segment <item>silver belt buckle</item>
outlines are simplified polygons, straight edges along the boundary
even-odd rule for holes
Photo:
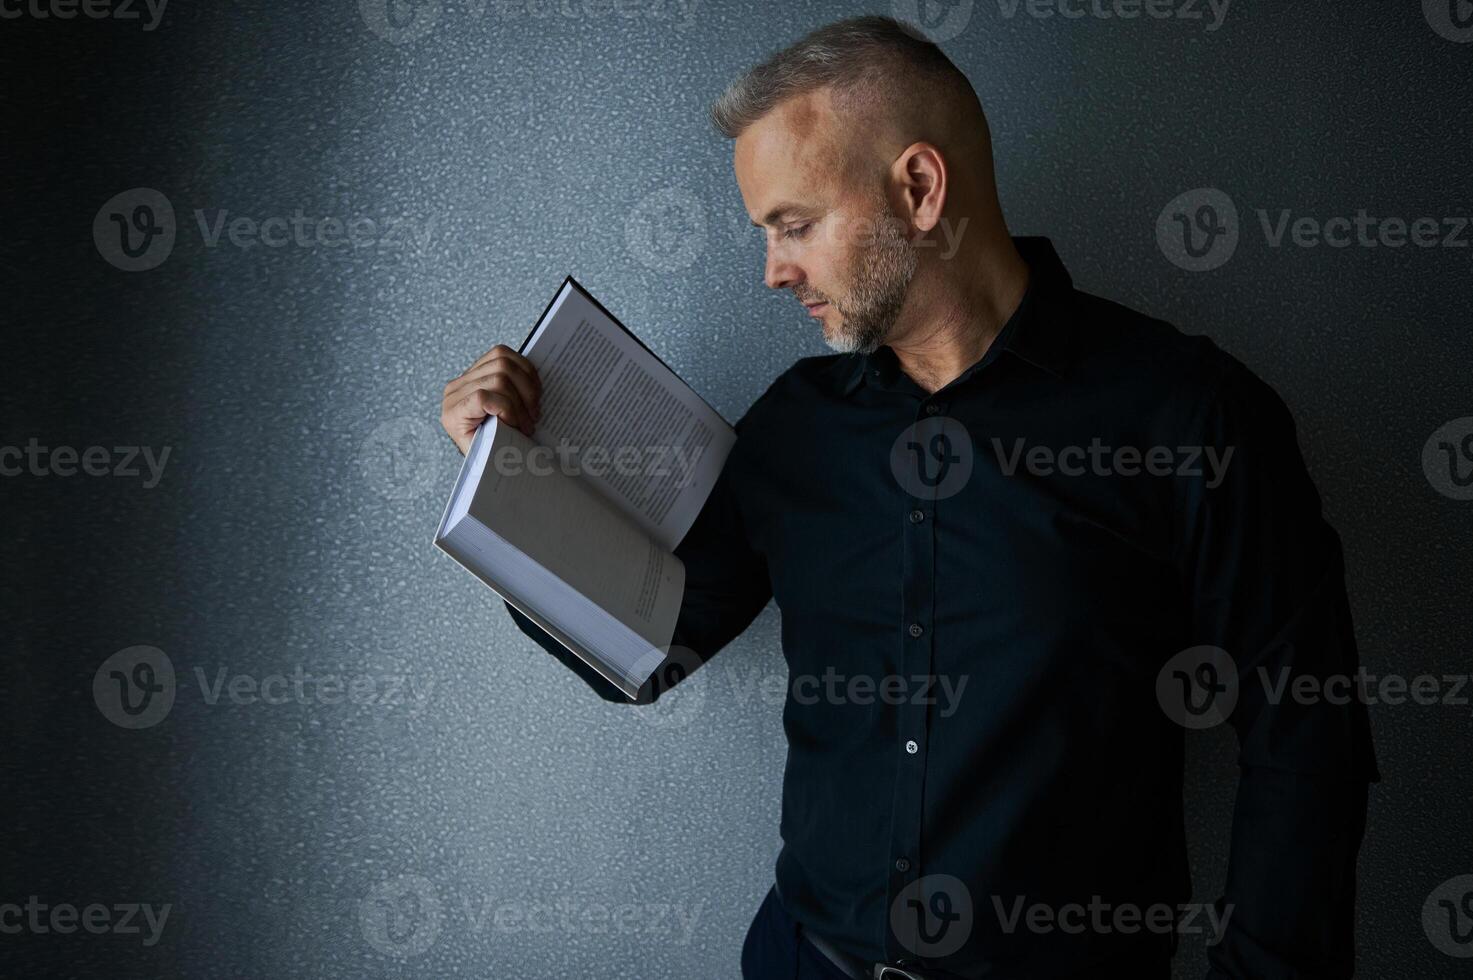
[[[923,980],[925,979],[900,967],[881,964],[876,964],[874,974],[874,980]]]

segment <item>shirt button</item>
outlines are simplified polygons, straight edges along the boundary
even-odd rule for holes
[[[905,744],[906,753],[914,755],[918,752],[919,747],[917,742],[913,740],[908,740]]]
[[[913,637],[920,637],[924,631],[922,625],[913,623],[909,628],[909,634]]]
[[[919,509],[913,509],[909,514],[909,519],[911,523],[916,524],[920,523],[924,520],[925,516],[924,512]]]
[[[935,415],[939,410],[939,406],[934,403],[928,403],[925,407],[925,411],[927,415]]]
[[[910,867],[910,863],[907,859],[902,857],[896,860],[895,865],[896,870],[902,872],[908,871]]]

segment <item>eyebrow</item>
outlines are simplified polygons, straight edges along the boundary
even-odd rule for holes
[[[815,209],[810,206],[791,202],[782,202],[768,211],[761,221],[752,221],[752,226],[761,228],[775,223],[784,216],[796,213],[812,214]]]

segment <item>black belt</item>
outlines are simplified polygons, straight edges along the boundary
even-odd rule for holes
[[[908,964],[901,966],[864,960],[838,949],[800,923],[798,927],[800,938],[814,947],[837,968],[852,980],[950,980],[951,975],[922,970],[915,966]]]
[[[810,944],[851,980],[952,980],[952,975],[923,970],[910,964],[902,966],[871,961],[859,958],[840,950],[795,920],[800,940]]]

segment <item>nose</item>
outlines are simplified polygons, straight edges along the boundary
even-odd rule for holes
[[[764,273],[764,281],[767,286],[774,289],[790,288],[803,280],[802,271],[797,265],[783,256],[781,250],[768,246]]]

